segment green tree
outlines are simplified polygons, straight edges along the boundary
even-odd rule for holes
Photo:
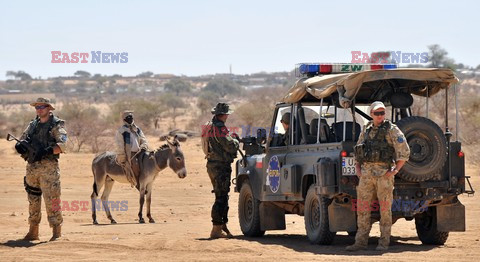
[[[75,72],[74,75],[75,76],[81,78],[88,78],[92,75],[90,73],[86,71],[79,70]]]
[[[181,93],[186,93],[191,91],[192,89],[192,87],[190,83],[182,80],[180,79],[173,79],[171,80],[165,84],[165,90],[170,92],[174,92],[177,96]]]
[[[24,81],[28,80],[32,80],[32,77],[27,73],[23,71],[16,71],[18,72],[12,71],[7,71],[6,74],[6,76],[11,76],[17,79]]]
[[[175,129],[176,125],[176,117],[178,116],[177,111],[177,109],[182,108],[186,108],[187,104],[183,101],[183,99],[171,93],[164,93],[166,94],[162,95],[160,100],[161,104],[162,105],[166,106],[166,107],[169,112],[171,108],[171,112],[170,116],[172,117],[173,122],[173,126]]]
[[[226,96],[227,95],[233,95],[240,94],[243,90],[243,88],[237,84],[230,80],[223,78],[216,78],[210,81],[209,81],[207,85],[203,88],[202,92],[206,92],[206,91],[214,93],[219,95],[220,99]]]
[[[438,44],[433,44],[435,45],[430,45],[428,46],[429,52],[429,58],[430,62],[429,67],[434,68],[441,68],[439,67],[455,69],[454,59],[447,57],[448,53],[445,49],[441,48]]]
[[[159,118],[162,113],[167,110],[166,106],[157,100],[153,100],[135,99],[127,99],[121,100],[111,105],[110,106],[111,110],[111,114],[109,118],[111,123],[117,124],[121,121],[120,117],[122,112],[125,110],[134,110],[134,117],[136,124],[138,124],[143,131],[148,130],[152,127],[155,120]]]
[[[145,71],[147,72],[143,72],[137,75],[137,77],[148,78],[152,77],[154,74],[154,73],[150,71]]]
[[[80,152],[84,146],[93,143],[95,144],[95,138],[102,135],[102,133],[105,129],[105,126],[102,118],[101,120],[99,110],[92,106],[78,101],[70,101],[68,105],[57,112],[61,118],[65,119],[69,136],[69,143],[75,152]],[[95,148],[94,144],[91,148]]]
[[[214,93],[209,91],[205,91],[200,94],[198,99],[197,102],[197,106],[200,110],[202,115],[209,113],[210,111],[215,105],[219,99],[218,95],[217,95]]]

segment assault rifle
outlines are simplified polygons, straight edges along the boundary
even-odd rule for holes
[[[28,136],[26,140],[20,140],[18,139],[14,136],[9,133],[8,133],[7,137],[7,141],[17,141],[23,147],[27,150],[26,154],[23,154],[22,157],[27,161],[30,163],[33,163],[35,158],[36,153],[36,149],[29,143],[30,138],[29,140]]]

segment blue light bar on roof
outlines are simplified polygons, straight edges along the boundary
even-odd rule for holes
[[[310,76],[308,77],[319,75],[341,73],[347,73],[364,71],[373,70],[385,70],[398,68],[396,64],[360,64],[356,63],[352,64],[331,64],[309,63],[298,64],[298,73],[303,76]]]

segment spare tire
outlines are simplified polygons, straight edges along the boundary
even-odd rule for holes
[[[401,170],[398,175],[403,179],[408,181],[417,182],[438,178],[446,162],[447,158],[446,138],[439,126],[428,118],[414,116],[401,119],[401,120],[395,123],[405,135],[410,148],[410,157]]]

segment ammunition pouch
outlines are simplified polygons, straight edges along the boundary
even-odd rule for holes
[[[393,161],[394,157],[394,149],[393,147],[388,145],[386,142],[370,141],[367,140],[366,143],[364,151],[364,162],[377,162],[390,163]]]
[[[395,151],[394,147],[390,145],[387,141],[386,137],[389,129],[391,125],[389,121],[387,121],[380,126],[375,136],[372,139],[369,135],[372,129],[371,127],[367,128],[364,141],[360,144],[354,147],[355,154],[356,158],[360,163],[367,162],[374,162],[391,163],[394,159]]]
[[[40,188],[33,187],[27,184],[26,179],[26,175],[24,178],[24,183],[25,191],[29,194],[36,196],[41,196],[42,194],[42,192]]]
[[[362,143],[355,146],[354,147],[354,152],[356,161],[360,163],[363,163],[365,159],[365,144]]]

